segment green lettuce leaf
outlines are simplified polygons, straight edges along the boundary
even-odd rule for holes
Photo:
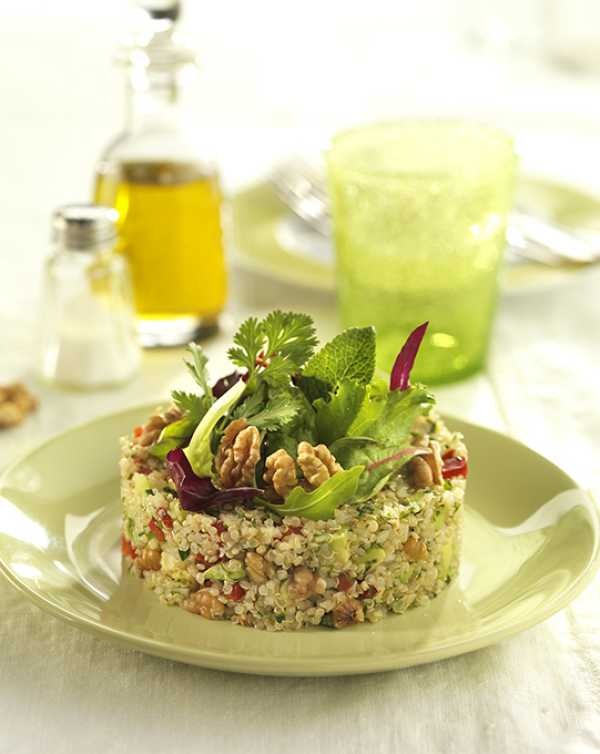
[[[195,474],[200,477],[207,477],[211,475],[213,456],[211,448],[211,435],[217,423],[235,404],[240,398],[246,387],[243,381],[239,380],[213,404],[204,416],[194,432],[189,445],[184,452]]]
[[[261,498],[256,501],[284,516],[297,516],[313,520],[330,519],[337,507],[352,500],[357,490],[359,479],[364,469],[364,466],[356,466],[350,469],[340,471],[332,476],[323,484],[312,492],[307,492],[300,486],[295,487],[287,497],[283,504],[275,504]]]
[[[434,402],[434,398],[423,385],[416,385],[404,391],[387,391],[384,398],[379,390],[370,392],[366,404],[362,406],[358,416],[348,430],[348,435],[358,435],[370,437],[383,443],[387,446],[400,449],[409,444],[411,429],[417,417],[424,414],[428,414]]]
[[[183,418],[166,426],[161,433],[157,442],[151,447],[149,452],[157,458],[164,460],[170,451],[180,447],[183,447],[192,436],[199,422],[192,418]]]
[[[349,428],[346,437],[341,437],[332,444],[331,449],[339,463],[345,467],[361,464],[365,466],[365,471],[360,480],[357,491],[357,500],[361,501],[369,498],[384,486],[391,476],[397,473],[420,450],[411,447],[411,429],[417,417],[428,413],[433,402],[433,397],[424,387],[418,385],[403,391],[384,392],[379,388],[367,391],[367,397],[356,418]],[[359,432],[359,436],[351,436]]]
[[[330,445],[339,438],[345,436],[364,403],[367,387],[351,381],[345,380],[337,386],[334,393],[328,401],[321,398],[315,401],[314,406],[316,414],[315,421],[317,441]]]

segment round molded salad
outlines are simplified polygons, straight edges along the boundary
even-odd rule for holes
[[[424,605],[449,585],[458,572],[468,456],[461,434],[450,431],[436,411],[432,394],[422,385],[410,383],[410,373],[428,323],[418,326],[400,349],[387,381],[375,374],[376,335],[373,328],[349,328],[319,348],[312,318],[304,313],[273,311],[261,320],[251,317],[240,325],[228,354],[234,370],[211,384],[206,357],[200,345],[190,344],[186,363],[198,386],[196,393],[173,391],[171,404],[158,410],[121,442],[122,551],[128,568],[148,585],[165,604],[178,606],[207,620],[228,620],[240,625],[274,631],[319,626],[340,629]]]

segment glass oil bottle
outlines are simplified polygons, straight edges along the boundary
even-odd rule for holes
[[[176,29],[179,3],[171,3],[167,13],[161,4],[158,11],[148,4],[144,25],[132,44],[123,50],[120,59],[126,69],[128,106],[125,129],[108,147],[97,165],[94,192],[94,202],[116,208],[119,214],[120,250],[128,259],[132,275],[139,336],[144,347],[181,345],[215,330],[225,303],[227,285],[221,224],[221,195],[216,171],[196,138],[191,137],[182,94],[186,77],[196,65],[193,53],[178,42]]]

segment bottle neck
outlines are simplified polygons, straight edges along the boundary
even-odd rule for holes
[[[163,70],[155,71],[133,67],[128,73],[127,87],[126,127],[129,132],[150,131],[175,131],[180,128],[182,117],[177,72]]]

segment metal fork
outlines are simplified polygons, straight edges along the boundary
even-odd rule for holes
[[[600,232],[594,231],[576,233],[572,230],[546,220],[517,207],[510,215],[507,239],[512,256],[552,267],[564,265],[587,265],[600,261]],[[312,228],[325,236],[330,236],[331,230],[329,211],[329,202],[323,170],[301,158],[294,158],[276,167],[271,176],[271,182],[278,196],[292,211]]]

